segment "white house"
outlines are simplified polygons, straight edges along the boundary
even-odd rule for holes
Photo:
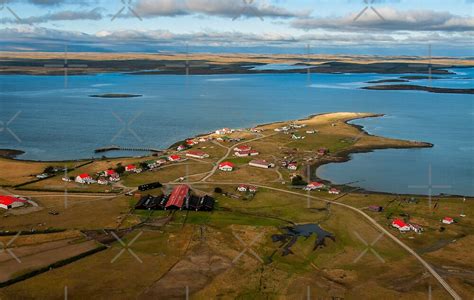
[[[233,163],[229,162],[223,162],[219,164],[219,170],[227,172],[229,172],[233,171],[233,170],[235,166]]]
[[[410,226],[407,224],[402,220],[397,218],[392,221],[392,227],[399,229],[400,232],[405,232],[410,231]]]
[[[93,181],[92,177],[90,177],[90,175],[86,173],[84,173],[79,175],[75,178],[75,182],[82,184],[91,184]]]
[[[445,217],[442,219],[442,223],[445,224],[449,224],[447,225],[454,223],[454,219],[450,217]]]
[[[248,190],[248,186],[246,185],[239,185],[237,189],[238,191],[243,192],[247,192]]]
[[[305,190],[310,190],[308,191],[312,190],[321,189],[325,187],[326,186],[322,183],[320,182],[310,182],[305,188]]]
[[[330,188],[332,189],[329,189],[328,193],[331,194],[338,195],[340,194],[340,190],[339,190],[335,188]]]
[[[290,170],[297,170],[298,167],[296,162],[292,162],[288,164],[287,165],[287,169]]]

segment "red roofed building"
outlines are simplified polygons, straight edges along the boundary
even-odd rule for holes
[[[164,209],[182,209],[184,204],[189,198],[190,191],[189,186],[185,185],[177,185],[173,190],[170,195],[166,205]]]
[[[323,183],[319,182],[311,182],[306,186],[305,190],[310,190],[321,189],[325,187],[325,185]]]
[[[136,167],[135,165],[131,164],[129,166],[128,164],[125,168],[125,171],[135,171]]]
[[[340,190],[339,190],[335,188],[331,188],[328,192],[329,194],[333,194],[338,195],[340,194]]]
[[[219,170],[228,172],[232,171],[235,166],[233,163],[229,162],[223,162],[219,164]]]
[[[410,231],[410,226],[407,224],[401,219],[398,218],[393,220],[391,225],[396,228],[399,229],[400,232]]]
[[[75,182],[83,184],[87,183],[91,183],[92,181],[92,177],[90,177],[90,175],[86,173],[84,173],[79,175],[75,178]]]
[[[4,196],[0,195],[0,208],[6,209],[6,210],[14,208],[23,206],[26,202],[25,200],[16,197],[10,196]]]
[[[443,224],[449,224],[447,225],[454,223],[454,219],[450,217],[444,217],[442,221]]]
[[[105,173],[106,176],[114,176],[118,173],[114,172],[116,171],[111,169],[110,170],[106,170]]]
[[[181,156],[177,155],[170,155],[168,158],[168,160],[173,162],[178,161],[179,161],[181,160]]]
[[[234,150],[235,151],[239,152],[244,151],[250,151],[252,148],[250,146],[246,145],[242,145],[235,147]]]

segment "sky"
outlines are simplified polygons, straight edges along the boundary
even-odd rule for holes
[[[474,0],[270,0],[0,0],[0,51],[62,51],[67,43],[69,51],[132,52],[160,53],[165,52],[218,52],[275,53],[305,53],[308,44],[311,53],[319,54],[413,55],[426,56],[430,44],[434,55],[474,57]]]

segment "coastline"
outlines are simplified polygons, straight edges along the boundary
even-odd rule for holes
[[[390,144],[380,144],[369,146],[353,146],[348,149],[332,153],[329,157],[324,157],[310,165],[312,177],[311,179],[319,180],[334,185],[328,180],[317,177],[317,169],[324,165],[332,163],[343,163],[351,160],[351,155],[358,153],[368,153],[376,150],[391,149],[429,148],[435,145],[425,142],[398,140],[374,135],[366,131],[362,125],[348,123],[352,121],[368,118],[382,117],[386,114],[374,113],[369,114],[362,114],[349,118],[345,118],[341,121],[346,125],[356,129],[359,133],[369,137],[384,138],[393,142]],[[20,150],[8,149],[2,150],[7,151],[17,154],[9,156],[0,156],[4,159],[15,161],[27,162],[58,163],[93,161],[112,160],[131,158],[136,156],[84,158],[72,160],[45,161],[41,160],[23,160],[17,157],[25,152]],[[307,117],[297,119],[264,123],[254,126],[257,128],[292,122],[304,122],[322,116],[333,114],[334,113],[320,113],[316,114],[312,114]],[[360,187],[357,191],[361,193],[371,193],[392,194],[394,193],[365,190]],[[168,152],[174,150],[174,146],[178,145],[185,140],[174,143],[164,150],[163,156]],[[198,134],[191,138],[205,137],[213,134],[213,132],[208,133]],[[353,190],[354,186],[344,185],[335,185]],[[143,155],[138,157],[152,157],[152,155]],[[394,143],[398,141],[400,141],[400,144]],[[3,152],[0,148],[0,154]]]

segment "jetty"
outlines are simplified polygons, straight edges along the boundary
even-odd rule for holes
[[[143,147],[125,147],[113,145],[109,146],[107,146],[95,149],[95,153],[99,153],[111,151],[145,151],[159,153],[159,152],[163,152],[166,151],[162,149]]]

